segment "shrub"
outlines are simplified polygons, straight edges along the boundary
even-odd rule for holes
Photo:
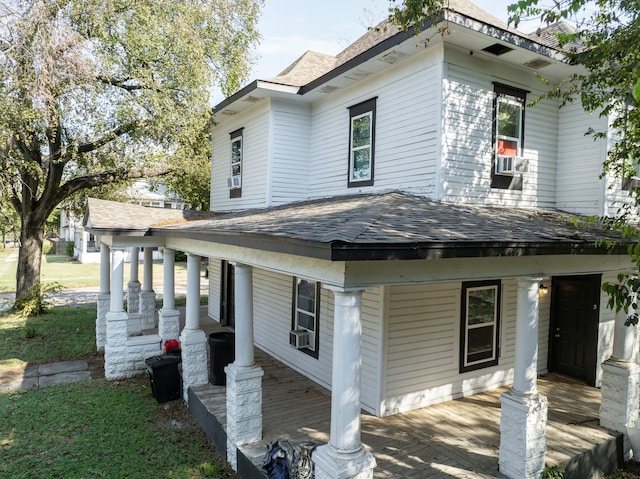
[[[74,255],[74,243],[70,241],[69,240],[66,244],[66,255],[70,257],[73,257]]]
[[[39,315],[47,312],[52,306],[50,299],[52,294],[59,292],[63,287],[58,283],[51,283],[43,285],[38,281],[23,298],[15,300],[12,308],[18,312],[21,317],[25,318]]]

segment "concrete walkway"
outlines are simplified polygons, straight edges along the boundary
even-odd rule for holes
[[[20,371],[14,371],[0,372],[0,393],[2,393],[35,387],[44,387],[59,384],[67,384],[92,379],[87,362],[82,360],[60,362],[37,365],[30,365]]]

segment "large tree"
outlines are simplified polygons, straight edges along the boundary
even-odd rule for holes
[[[604,116],[610,121],[606,130],[584,132],[600,139],[615,138],[602,170],[624,180],[640,177],[640,48],[640,0],[555,0],[548,2],[537,0],[521,0],[509,6],[509,22],[516,27],[525,20],[538,22],[538,35],[544,34],[545,27],[565,19],[574,25],[575,30],[556,34],[559,48],[565,54],[567,62],[579,66],[576,73],[556,84],[542,78],[549,86],[546,96],[559,99],[561,106],[578,100],[586,111]],[[614,217],[602,219],[613,228],[622,231],[637,244],[628,250],[636,271],[619,275],[617,283],[604,286],[609,295],[609,306],[618,309],[622,308],[630,313],[628,323],[638,324],[636,296],[640,293],[640,239],[638,225],[640,194],[632,189],[629,202],[621,206]],[[419,29],[426,19],[439,14],[448,4],[448,0],[390,0],[390,20],[407,29]],[[446,27],[440,30],[446,33]]]
[[[233,92],[246,77],[250,50],[257,40],[256,24],[262,0],[0,0],[0,190],[8,199],[20,218],[21,230],[16,292],[18,301],[39,284],[44,225],[49,215],[57,205],[84,190],[115,182],[162,173],[177,166],[210,121],[210,91],[215,84],[226,94]]]

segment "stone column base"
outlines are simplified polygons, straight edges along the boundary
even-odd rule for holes
[[[602,363],[603,375],[601,389],[600,425],[608,429],[624,433],[624,456],[626,461],[631,458],[631,447],[626,432],[625,424],[635,424],[638,418],[640,375],[640,367],[635,363],[611,358]]]
[[[315,469],[315,475],[316,479],[372,479],[376,462],[374,456],[363,447],[357,451],[346,453],[338,451],[330,445],[326,444],[318,447],[313,453],[312,457]]]
[[[140,311],[139,307],[140,293],[141,289],[141,285],[139,281],[129,281],[127,285],[127,311],[131,313],[137,313]]]
[[[99,293],[97,296],[97,306],[96,329],[96,346],[98,351],[103,351],[106,344],[106,315],[110,307],[110,293]]]
[[[188,388],[192,386],[207,384],[208,380],[207,357],[207,341],[205,332],[200,329],[190,330],[184,329],[180,337],[182,364],[183,396],[186,403],[188,400]]]
[[[262,436],[262,385],[261,380],[264,373],[261,367],[256,365],[245,367],[232,363],[225,368],[227,383],[226,399],[227,403],[227,460],[231,465],[233,469],[237,471],[237,446],[261,440]]]
[[[141,316],[142,328],[144,330],[156,328],[156,306],[155,308],[156,295],[154,291],[141,291],[139,299],[140,303],[139,304]]]
[[[126,312],[123,311],[119,312],[110,312],[106,313],[106,339],[104,360],[105,366],[105,377],[107,380],[120,379],[120,364],[127,359],[127,332],[128,316]]]
[[[523,479],[538,478],[545,467],[546,441],[547,398],[539,394],[521,395],[512,390],[501,395],[502,410],[501,414],[500,433],[499,468],[501,473],[512,479]]]
[[[179,312],[177,309],[163,309],[165,308],[159,310],[158,315],[159,318],[158,323],[158,333],[162,340],[163,345],[166,340],[171,339],[177,339],[180,337]]]
[[[136,336],[142,334],[142,318],[140,313],[128,313],[128,323],[127,327],[129,336]]]

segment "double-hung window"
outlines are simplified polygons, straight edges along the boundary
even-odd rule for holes
[[[376,97],[349,108],[350,116],[349,166],[348,177],[348,187],[369,186],[373,186],[374,176],[375,134]]]
[[[522,189],[522,181],[520,175],[516,175],[524,170],[524,161],[522,157],[524,136],[524,107],[526,100],[526,91],[516,88],[494,83],[494,120],[493,124],[494,156],[492,178],[492,187],[515,189]]]
[[[292,329],[298,331],[306,332],[308,336],[308,344],[304,347],[300,349],[314,357],[318,358],[319,333],[318,335],[319,313],[320,283],[300,278],[294,277],[294,292]]]
[[[462,284],[461,325],[460,372],[464,372],[491,366],[498,364],[499,352],[500,296],[501,285],[500,281],[484,281],[480,282],[467,282]]]
[[[229,182],[230,196],[232,198],[241,196],[243,159],[243,128],[230,133],[231,149],[230,174]]]

